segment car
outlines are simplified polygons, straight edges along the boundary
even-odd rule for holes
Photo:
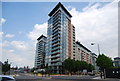
[[[11,77],[13,76],[4,75],[0,75],[0,81],[16,81],[15,78]]]

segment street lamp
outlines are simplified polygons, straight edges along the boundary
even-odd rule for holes
[[[98,46],[98,56],[100,53],[100,49],[99,44],[97,44]],[[91,45],[95,45],[95,43],[91,43]]]

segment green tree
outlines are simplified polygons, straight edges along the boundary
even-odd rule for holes
[[[88,65],[87,62],[83,61],[79,61],[81,62],[81,67],[82,71],[83,69],[87,69]]]
[[[88,64],[87,67],[88,72],[93,72],[91,71],[95,69],[93,65],[92,64]]]
[[[102,70],[107,69],[113,67],[113,63],[112,59],[108,57],[103,54],[100,54],[96,60],[97,66],[101,67],[100,68],[100,70],[104,71]]]
[[[74,68],[74,63],[75,61],[70,59],[66,59],[63,64],[65,70],[66,70],[70,73],[72,73],[75,67]]]
[[[68,71],[70,73],[75,72],[73,73],[79,72],[84,70],[82,69],[88,69],[86,70],[90,71],[94,70],[94,66],[91,64],[86,63],[88,62],[82,61],[77,61],[79,60],[76,61],[72,59],[66,59],[63,64],[64,65],[64,69]]]
[[[2,63],[2,71],[4,74],[5,76],[6,72],[10,71],[10,64],[8,64],[8,61],[5,61],[3,65]]]

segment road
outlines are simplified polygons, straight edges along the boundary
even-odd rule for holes
[[[102,79],[92,79],[96,77],[92,76],[54,76],[46,77],[36,76],[28,74],[18,74],[20,75],[16,77],[16,80],[19,81],[57,81],[55,80],[60,81],[120,81],[120,79],[104,79],[106,80]]]

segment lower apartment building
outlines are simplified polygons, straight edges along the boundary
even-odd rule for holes
[[[95,72],[99,72],[99,68],[96,63],[97,55],[94,53],[92,53],[92,64],[95,68]]]
[[[76,45],[76,53],[75,60],[84,61],[88,63],[88,64],[92,64],[92,52],[87,48],[79,42],[77,40]]]
[[[45,61],[46,49],[46,45],[47,37],[46,37],[43,35],[42,35],[36,40],[38,41],[36,45],[36,49],[35,62],[35,68],[41,69],[45,67]]]
[[[115,59],[114,57],[114,66],[116,67],[120,67],[120,57],[116,57]]]

